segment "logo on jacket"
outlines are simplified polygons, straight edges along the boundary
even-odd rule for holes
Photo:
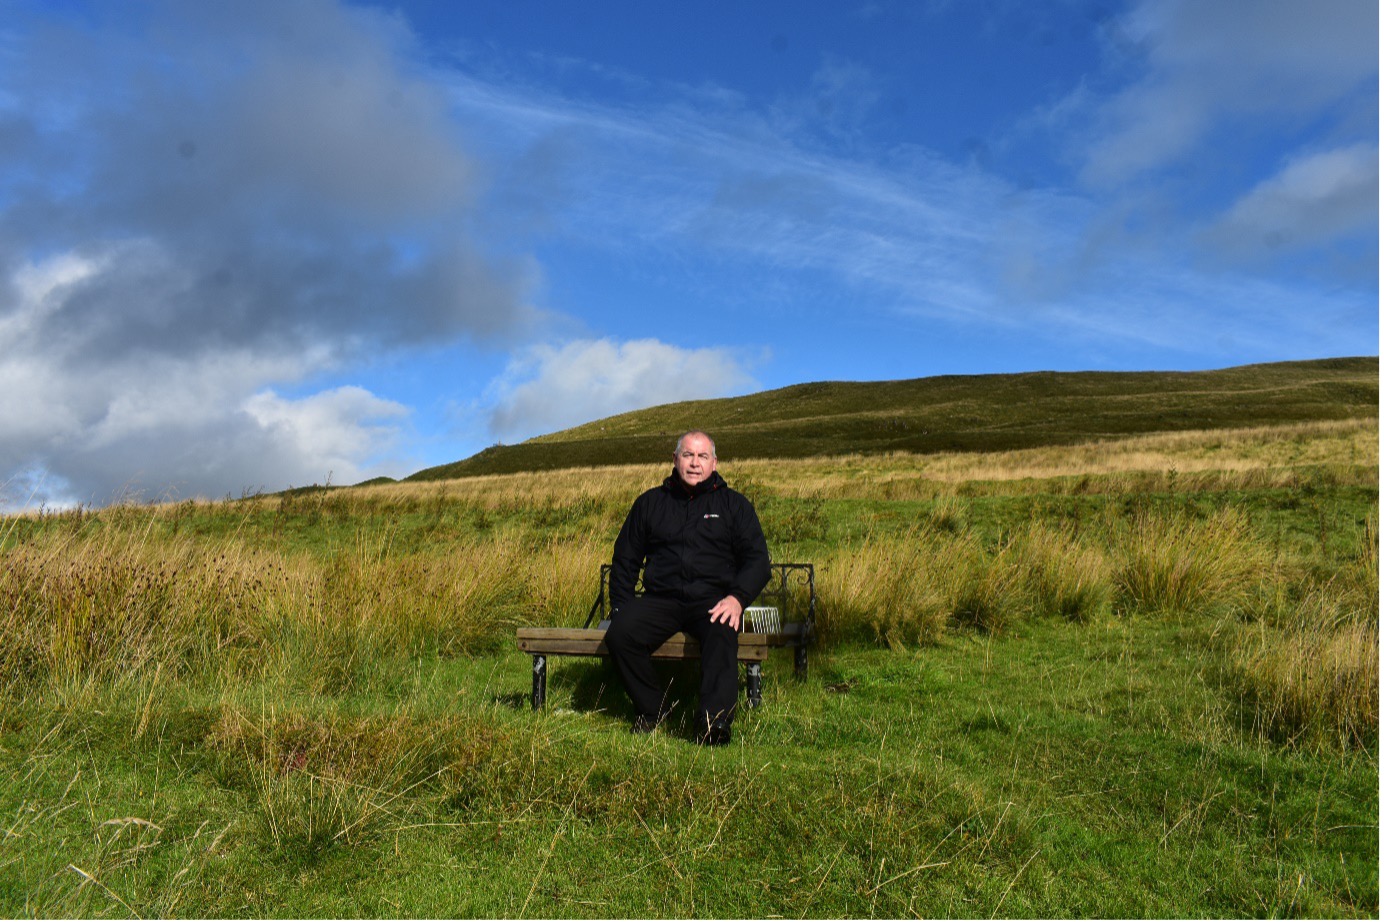
[[[711,519],[715,518],[716,519],[720,518],[719,514],[713,513],[708,513],[703,516],[704,519]]]

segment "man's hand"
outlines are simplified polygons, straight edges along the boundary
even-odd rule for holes
[[[726,623],[733,629],[739,631],[743,607],[737,598],[728,595],[709,610],[712,621],[718,623]]]

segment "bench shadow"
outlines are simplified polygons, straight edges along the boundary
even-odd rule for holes
[[[550,659],[549,688],[550,701],[556,684],[560,694],[570,688],[572,710],[578,711],[602,712],[632,719],[632,709],[620,686],[618,676],[612,664],[607,660],[569,660],[562,662],[558,668],[554,668],[555,659]]]
[[[557,668],[552,668],[556,660],[550,659],[548,707],[570,695],[570,708],[575,711],[601,713],[621,722],[633,721],[635,712],[621,685],[617,672],[609,659],[585,660],[564,659]],[[689,729],[694,715],[700,684],[700,665],[699,661],[679,662],[655,661],[655,669],[660,678],[669,683],[669,698],[673,710],[666,726],[675,732],[686,724]],[[529,700],[526,694],[522,699],[526,706]]]

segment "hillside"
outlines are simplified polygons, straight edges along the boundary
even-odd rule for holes
[[[1251,365],[1204,372],[1051,372],[937,377],[881,382],[822,382],[797,385],[740,397],[670,404],[622,414],[508,446],[494,446],[464,460],[423,470],[406,479],[413,481],[655,460],[671,452],[671,438],[693,426],[712,432],[722,458],[794,458],[843,453],[982,451],[1071,444],[1132,434],[1378,416],[1378,360],[1376,356]]]
[[[517,627],[583,625],[629,504],[666,461],[431,482],[49,511],[6,518],[0,543],[0,918],[527,918],[1379,918],[1379,431],[1376,417],[1136,436],[1007,452],[734,460],[730,481],[753,498],[774,560],[810,562],[816,622],[807,676],[796,677],[792,650],[774,650],[763,665],[763,702],[738,713],[730,746],[697,747],[697,666],[660,663],[672,712],[656,734],[630,735],[634,710],[608,660],[554,656],[543,709],[531,709],[534,660],[515,646]]]

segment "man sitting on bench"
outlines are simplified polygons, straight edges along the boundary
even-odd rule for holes
[[[737,651],[742,611],[760,594],[770,578],[769,553],[756,512],[748,499],[730,488],[716,471],[715,445],[706,433],[693,430],[679,438],[674,454],[674,471],[660,486],[644,492],[634,503],[615,543],[610,580],[611,622],[604,641],[637,714],[631,732],[651,733],[668,713],[667,686],[657,682],[650,654],[680,630],[697,640],[701,648],[701,678],[699,706],[696,717],[699,741],[712,746],[730,742],[730,727],[737,696]],[[644,594],[636,597],[634,590],[642,566]]]

